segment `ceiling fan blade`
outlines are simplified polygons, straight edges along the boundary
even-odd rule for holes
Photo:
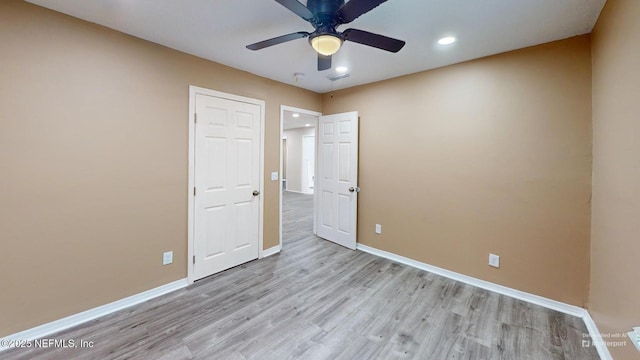
[[[258,50],[275,45],[296,39],[308,37],[310,34],[306,32],[297,32],[281,36],[251,44],[245,47],[251,50]]]
[[[321,71],[330,69],[332,65],[332,57],[330,56],[326,56],[319,54],[318,55],[318,71]]]
[[[307,21],[311,21],[315,18],[314,14],[303,4],[296,0],[275,0],[279,3],[294,13],[302,18]]]
[[[348,29],[343,32],[344,40],[350,41],[374,47],[391,52],[397,53],[405,45],[404,41],[365,31],[356,29]]]
[[[360,16],[370,11],[381,4],[388,0],[350,0],[340,8],[337,14],[341,24],[345,24],[351,22]]]

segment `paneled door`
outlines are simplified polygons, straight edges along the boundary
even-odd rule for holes
[[[356,249],[357,199],[359,189],[357,185],[358,177],[358,112],[349,112],[319,117],[318,133],[318,159],[317,174],[315,183],[317,194],[316,210],[317,222],[317,235],[321,237],[351,249]]]
[[[199,279],[255,259],[259,257],[260,193],[261,109],[259,105],[196,93],[195,106],[195,147],[193,255],[193,279]]]

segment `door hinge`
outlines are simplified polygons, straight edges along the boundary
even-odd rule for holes
[[[197,123],[197,113],[194,113],[194,121],[196,125]]]
[[[192,259],[193,263],[194,264],[195,264],[195,260],[196,258],[194,254]]]
[[[193,195],[196,196],[196,187],[194,187]]]

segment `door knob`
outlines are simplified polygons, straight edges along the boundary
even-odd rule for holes
[[[360,192],[360,188],[358,187],[350,187],[348,190],[348,191],[353,193],[354,192]]]
[[[257,190],[254,190],[252,194],[253,194],[254,197],[259,195],[261,193]]]

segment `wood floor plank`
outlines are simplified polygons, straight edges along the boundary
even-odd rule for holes
[[[0,353],[2,359],[207,359],[258,360],[311,359],[523,359],[527,360],[566,359],[590,360],[599,358],[594,348],[581,346],[586,329],[580,319],[482,289],[477,288],[361,252],[350,250],[313,236],[312,196],[285,192],[283,215],[283,248],[281,253],[236,267],[204,279],[178,291],[98,319],[49,337],[60,339],[83,339],[95,343],[92,349],[16,349]]]

